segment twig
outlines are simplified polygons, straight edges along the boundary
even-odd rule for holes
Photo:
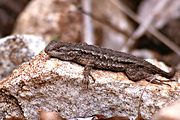
[[[84,14],[83,16],[84,20],[84,41],[89,44],[95,44],[94,35],[94,31],[91,17],[87,16],[89,15]],[[83,9],[89,12],[93,11],[91,9],[91,2],[93,1],[89,0],[82,0],[82,3]]]
[[[106,19],[102,19],[98,17],[94,14],[92,12],[88,12],[83,9],[80,7],[79,6],[79,11],[84,14],[89,16],[95,20],[106,26],[119,33],[121,33],[125,35],[126,37],[130,36],[128,32],[127,34],[127,32],[122,30],[116,26],[111,23],[111,22]]]
[[[138,112],[138,115],[136,119],[134,120],[144,120],[143,116],[142,118],[140,107],[141,109],[141,102],[142,104],[141,100],[144,93],[147,87],[150,83],[151,81],[147,83],[144,88],[139,98]]]
[[[147,28],[147,32],[149,32],[151,34],[166,45],[167,46],[177,54],[180,55],[180,48],[169,39],[161,33],[154,28],[150,26],[148,27]],[[132,19],[139,24],[141,23],[141,20],[135,15],[136,14],[132,12],[134,11],[132,11],[124,5],[120,4],[117,5],[117,0],[112,0],[109,2],[111,2],[118,8],[128,16]],[[131,42],[130,44],[132,44]],[[165,2],[164,3],[165,5]]]
[[[142,22],[138,28],[134,31],[132,35],[127,41],[126,45],[127,45],[131,50],[133,46],[140,37],[142,37],[142,34],[143,36],[152,23],[157,15],[161,12],[168,3],[170,0],[164,0],[162,1],[158,1],[157,5],[156,5],[152,11],[153,12],[150,12],[147,16]]]

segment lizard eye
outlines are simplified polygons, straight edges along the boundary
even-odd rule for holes
[[[62,46],[56,49],[56,50],[60,52],[67,52],[67,53],[71,51],[72,50],[68,49],[66,46]]]
[[[60,46],[58,50],[62,51],[66,52],[64,51],[68,52],[70,50],[66,48],[68,47],[63,46],[61,48]]]
[[[66,50],[66,47],[63,46],[59,48],[62,50]]]

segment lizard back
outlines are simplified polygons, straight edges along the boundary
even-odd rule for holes
[[[63,55],[67,56],[69,55],[70,56],[71,54],[75,56],[71,61],[75,62],[82,65],[85,65],[89,62],[87,61],[92,61],[94,65],[94,68],[111,70],[112,71],[124,71],[128,65],[134,64],[135,65],[138,67],[142,67],[145,69],[146,69],[153,74],[159,74],[164,77],[169,78],[173,77],[175,73],[175,71],[173,68],[171,72],[168,72],[170,73],[164,71],[148,62],[142,59],[126,53],[113,50],[105,48],[98,47],[93,45],[89,45],[85,43],[78,43],[80,44],[74,43],[67,43],[58,41],[58,42],[53,41],[48,44],[49,45],[45,48],[45,52],[52,57],[54,57],[58,58],[62,60],[67,60],[62,58],[64,58]],[[58,53],[60,55],[55,55],[54,52]]]

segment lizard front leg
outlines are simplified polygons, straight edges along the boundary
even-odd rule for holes
[[[89,82],[89,78],[90,76],[95,83],[95,78],[91,75],[91,71],[94,66],[93,62],[91,61],[89,61],[85,66],[83,71],[83,75],[84,77],[82,83],[86,85],[86,88],[88,88]]]

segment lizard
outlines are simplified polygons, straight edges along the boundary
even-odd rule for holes
[[[173,77],[175,73],[175,69],[173,67],[170,72],[166,72],[162,70],[154,65],[146,61],[145,60],[127,53],[121,52],[106,48],[102,48],[94,45],[89,45],[85,43],[75,43],[56,41],[51,41],[46,47],[44,51],[51,57],[61,59],[59,60],[67,61],[71,61],[84,66],[83,77],[84,75],[83,82],[84,83],[88,85],[89,83],[89,78],[90,76],[95,83],[95,78],[91,75],[91,70],[94,69],[100,69],[113,71],[118,72],[124,72],[128,78],[129,79],[133,81],[138,81],[144,79],[147,81],[152,82],[159,84],[163,81],[157,79],[151,80],[152,78],[155,74],[159,74],[161,76],[169,79]],[[171,81],[173,80],[168,80]]]

